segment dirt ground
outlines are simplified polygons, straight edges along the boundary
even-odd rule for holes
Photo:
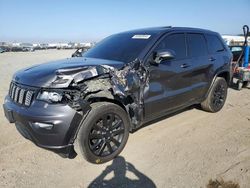
[[[9,124],[4,117],[2,106],[0,109],[0,187],[33,187],[122,187],[175,187],[181,188],[206,187],[210,179],[218,179],[222,178],[226,181],[231,181],[239,184],[241,188],[250,188],[250,89],[245,89],[238,91],[233,89],[229,89],[228,99],[223,110],[218,113],[213,114],[202,111],[194,107],[189,108],[183,111],[167,117],[143,128],[130,135],[128,142],[124,150],[119,157],[111,162],[101,165],[94,165],[89,163],[82,159],[80,155],[73,159],[64,159],[53,153],[37,147],[29,141],[20,136],[13,124]],[[17,70],[31,65],[48,61],[70,57],[72,50],[48,50],[46,51],[7,53],[0,54],[0,102],[3,103],[4,97],[7,93],[12,74]]]

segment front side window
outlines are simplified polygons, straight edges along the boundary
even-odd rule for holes
[[[198,57],[207,55],[208,51],[207,53],[207,48],[206,41],[203,35],[204,34],[189,33],[188,35],[187,33],[188,50],[189,56],[192,57]]]
[[[176,34],[172,34],[165,37],[159,44],[156,48],[156,51],[161,50],[167,50],[169,49],[174,51],[176,55],[175,58],[176,59],[182,59],[186,57],[186,50],[185,37],[184,33],[180,33]]]

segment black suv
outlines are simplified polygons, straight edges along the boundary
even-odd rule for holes
[[[227,89],[231,79],[231,65],[232,55],[219,34],[211,31],[191,28],[167,27],[159,27],[129,31],[117,34],[108,37],[99,43],[93,48],[77,57],[35,66],[21,70],[15,73],[11,82],[9,92],[3,105],[6,116],[10,123],[15,123],[18,130],[24,137],[29,139],[39,146],[57,153],[65,157],[74,158],[79,150],[88,161],[94,163],[103,163],[112,159],[122,151],[127,141],[130,132],[137,129],[147,122],[194,104],[201,104],[202,109],[211,112],[218,112],[223,106],[227,96]]]

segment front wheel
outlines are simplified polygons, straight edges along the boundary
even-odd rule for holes
[[[221,110],[225,103],[227,96],[227,91],[228,87],[227,83],[225,79],[221,77],[217,77],[215,80],[213,85],[206,99],[201,104],[202,109],[209,112],[217,112]]]
[[[97,164],[104,163],[111,160],[118,155],[123,149],[128,139],[129,133],[129,120],[126,111],[119,106],[115,104],[106,102],[99,102],[91,104],[91,110],[82,124],[78,133],[77,138],[77,144],[79,145],[79,149],[85,159],[90,162]]]

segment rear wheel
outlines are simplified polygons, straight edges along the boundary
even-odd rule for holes
[[[77,142],[79,145],[79,149],[82,154],[87,161],[98,164],[100,163],[104,163],[111,160],[118,155],[123,149],[127,141],[129,134],[129,120],[126,111],[119,106],[115,104],[106,102],[98,102],[91,105],[92,109],[91,110],[82,124],[77,137]]]
[[[209,112],[217,112],[221,110],[225,103],[227,96],[227,91],[228,87],[227,83],[225,79],[221,77],[217,77],[206,99],[201,104],[202,109]]]

